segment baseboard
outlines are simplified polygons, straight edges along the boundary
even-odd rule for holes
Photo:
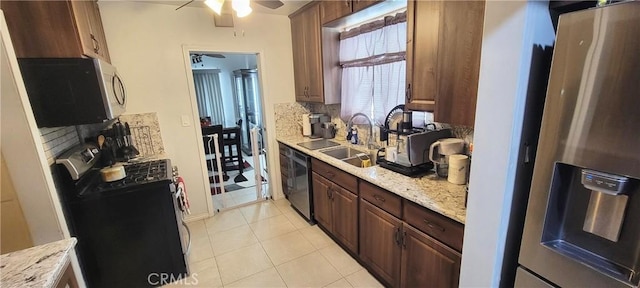
[[[201,220],[206,219],[210,217],[209,213],[200,213],[198,214],[190,215],[185,218],[184,221],[184,222],[188,223]]]

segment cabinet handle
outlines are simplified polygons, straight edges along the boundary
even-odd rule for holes
[[[336,176],[335,173],[334,173],[330,171],[326,171],[326,174],[330,177],[332,178]]]
[[[423,219],[424,222],[430,229],[434,230],[438,230],[442,232],[446,231],[445,230],[443,227],[432,222],[427,220],[428,219]]]
[[[346,7],[350,8],[350,1],[352,0],[345,0],[345,3]]]
[[[399,246],[401,246],[400,231],[400,227],[397,227],[395,233],[394,237],[396,245]]]
[[[411,88],[411,83],[408,83],[406,91],[405,91],[407,102],[411,102],[410,101],[412,97]]]
[[[95,53],[99,53],[100,49],[99,43],[93,34],[90,34],[90,38],[92,39],[92,43],[94,43],[93,48],[93,49]]]
[[[377,201],[384,202],[386,201],[383,197],[376,195],[374,195],[374,197]]]
[[[403,231],[402,234],[402,247],[406,249],[406,231]]]

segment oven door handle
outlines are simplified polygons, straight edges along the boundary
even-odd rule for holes
[[[188,255],[190,254],[191,242],[192,244],[191,237],[191,233],[189,228],[187,224],[183,221],[181,221],[182,224],[185,228],[187,232],[188,237],[188,241],[186,251],[185,250],[184,255]]]

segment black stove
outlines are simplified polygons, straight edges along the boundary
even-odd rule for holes
[[[187,244],[190,240],[182,222],[182,214],[178,207],[173,180],[171,161],[167,159],[125,164],[126,177],[121,180],[107,183],[102,181],[98,164],[100,155],[93,152],[93,147],[84,146],[73,149],[57,160],[58,164],[52,170],[67,222],[70,234],[78,239],[76,250],[82,272],[88,287],[143,287],[167,284],[163,277],[177,279],[188,276]]]
[[[132,186],[167,180],[171,180],[171,171],[169,163],[169,160],[164,159],[162,160],[156,160],[125,165],[125,171],[126,177],[122,180],[111,182],[104,182],[100,179],[101,183],[97,185],[97,191],[102,192],[114,189],[126,188]]]

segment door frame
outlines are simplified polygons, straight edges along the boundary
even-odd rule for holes
[[[200,45],[182,45],[182,46],[183,57],[186,77],[189,84],[188,87],[190,97],[193,128],[192,135],[198,139],[202,139],[202,132],[199,125],[200,121],[197,101],[191,63],[191,53],[210,53],[233,54],[255,54],[258,73],[259,86],[262,94],[260,98],[261,111],[265,111],[264,95],[265,87],[267,82],[263,76],[264,64],[263,57],[265,57],[264,51],[246,50],[239,49],[231,52],[227,49],[218,49],[212,46]],[[201,144],[198,152],[202,174],[203,186],[204,191],[208,193],[206,199],[208,215],[213,216],[216,212],[213,206],[213,201],[210,193],[211,189],[209,185],[207,163],[206,165],[204,148]],[[273,198],[273,185],[269,185],[268,190],[269,195]],[[267,176],[269,183],[274,183],[270,172]],[[266,123],[264,112],[262,115],[262,122]],[[266,127],[263,127],[263,133],[266,133]],[[266,151],[269,151],[266,142],[265,144]],[[267,154],[265,158],[269,159]],[[257,186],[262,183],[256,183]],[[259,170],[255,172],[261,173]],[[201,141],[197,141],[199,144]]]

